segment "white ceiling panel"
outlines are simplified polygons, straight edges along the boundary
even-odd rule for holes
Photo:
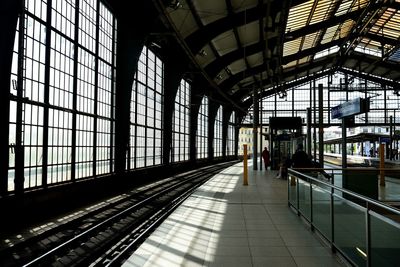
[[[260,38],[259,37],[259,23],[258,21],[254,21],[254,22],[247,24],[237,28],[239,37],[241,42],[242,46],[246,46],[258,42]]]
[[[193,3],[200,18],[204,25],[206,25],[220,19],[225,17],[227,14],[227,10],[225,2],[225,0],[195,0],[197,1],[193,1]]]
[[[197,61],[200,65],[200,66],[204,67],[211,62],[217,58],[215,56],[209,45],[205,45],[200,51],[204,51],[206,53],[201,54],[201,52],[195,55]]]
[[[231,0],[232,6],[235,13],[236,11],[236,13],[244,10],[247,9],[256,7],[258,3],[258,0]]]
[[[185,38],[192,33],[197,30],[198,30],[198,26],[188,6],[187,5],[186,1],[181,1],[182,7],[175,10],[173,8],[169,13],[169,15],[174,23],[176,28],[181,34],[184,38]]]
[[[230,52],[237,49],[237,45],[236,38],[235,38],[233,30],[231,30],[221,34],[212,40],[213,45],[221,56]]]
[[[245,59],[240,59],[236,61],[229,65],[229,69],[231,70],[232,74],[235,74],[242,71],[246,69],[246,64],[244,60]]]
[[[254,67],[259,65],[263,63],[263,54],[261,51],[260,53],[254,54],[250,56],[247,57],[247,60],[250,66],[250,67]]]

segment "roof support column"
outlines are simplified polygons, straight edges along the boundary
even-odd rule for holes
[[[216,116],[219,108],[219,105],[214,102],[209,98],[209,106],[208,111],[209,109],[208,126],[208,161],[212,161],[214,158],[214,144],[215,144],[214,140],[215,138],[214,133]]]
[[[125,171],[127,159],[128,160],[127,154],[129,150],[130,128],[130,108],[132,92],[132,88],[134,80],[134,76],[141,51],[144,44],[144,34],[136,32],[130,27],[133,22],[128,21],[124,21],[119,24],[118,32],[117,51],[116,87],[115,108],[116,112],[115,117],[115,172],[121,174]]]
[[[182,76],[180,72],[178,71],[176,66],[171,58],[166,62],[164,64],[164,106],[163,104],[164,111],[163,118],[164,122],[163,141],[163,164],[165,165],[169,164],[172,160],[171,156],[171,152],[174,146],[173,143],[173,116],[175,108],[175,100]]]
[[[324,148],[323,150],[324,144],[323,136],[324,132],[323,123],[324,123],[323,108],[323,84],[319,84],[318,87],[318,92],[319,112],[319,163],[321,168],[324,168]]]
[[[14,41],[14,37],[16,33],[18,14],[22,9],[22,1],[8,0],[3,0],[0,5],[0,25],[2,25],[2,29],[0,32],[0,39],[2,40],[0,43],[0,86],[3,90],[0,90],[0,111],[2,115],[0,118],[0,126],[3,132],[9,134],[9,126],[10,92],[10,77],[12,61]],[[4,159],[9,157],[10,149],[8,138],[0,138],[0,145],[1,157],[3,160],[0,161],[0,196],[7,194],[8,188],[8,165],[9,161]]]
[[[190,104],[191,102],[190,111],[190,134],[189,138],[190,148],[190,154],[189,158],[192,163],[196,162],[197,155],[196,142],[196,138],[198,123],[198,115],[201,103],[203,96],[196,95],[197,90],[195,86],[196,82],[193,82],[192,87],[191,99]]]
[[[257,159],[258,161],[258,155],[257,150],[258,152],[258,144],[257,140],[258,138],[258,134],[259,116],[259,105],[257,91],[255,85],[253,88],[253,170],[258,170]]]

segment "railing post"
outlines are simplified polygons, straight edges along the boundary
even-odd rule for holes
[[[310,218],[311,230],[314,231],[313,218],[313,201],[312,186],[312,181],[311,179],[309,184],[310,188]]]
[[[379,147],[380,165],[380,186],[385,186],[385,169],[384,171],[385,165],[385,144],[383,143],[381,143]]]
[[[370,203],[366,202],[366,240],[366,246],[367,262],[366,266],[369,267],[372,265],[371,258],[371,239],[370,235],[371,231],[370,227],[370,223],[369,208],[370,210],[369,204]]]
[[[248,184],[248,168],[247,151],[247,144],[244,144],[243,147],[243,158],[244,156],[243,161],[244,168],[243,177],[243,185],[247,186]]]
[[[334,227],[334,196],[333,198],[334,191],[333,187],[331,187],[330,200],[330,209],[331,227],[331,248],[332,252],[336,252],[336,249],[334,245],[334,232],[335,234]],[[333,181],[334,177],[332,174],[332,183]]]
[[[296,183],[297,181],[296,190],[297,206],[297,212],[298,216],[300,216],[300,212],[299,205],[300,207],[299,200],[299,180],[297,176],[296,178]]]

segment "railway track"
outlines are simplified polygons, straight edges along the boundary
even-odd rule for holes
[[[152,185],[133,191],[106,205],[101,205],[97,208],[90,211],[75,219],[58,225],[48,230],[15,244],[0,251],[0,266],[105,266],[120,265],[123,261],[165,217],[198,187],[214,175],[237,162],[235,161],[206,167],[165,179]]]

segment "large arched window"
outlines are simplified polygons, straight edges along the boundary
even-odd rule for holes
[[[200,159],[208,157],[208,99],[205,95],[202,100],[199,110],[197,128],[196,136],[196,140],[197,158]]]
[[[114,133],[114,81],[116,46],[116,28],[117,22],[113,15],[101,2],[96,0],[76,1],[60,1],[30,0],[25,2],[25,7],[20,15],[16,33],[11,80],[10,124],[9,141],[10,147],[8,181],[8,190],[14,190],[14,178],[24,181],[24,188],[33,187],[113,172]]]
[[[189,123],[190,101],[190,85],[186,80],[181,80],[181,83],[176,95],[175,102],[175,107],[173,117],[173,141],[171,151],[171,162],[185,161],[189,160]]]
[[[236,139],[235,130],[235,114],[234,110],[231,114],[230,119],[228,124],[227,135],[226,154],[227,156],[231,156],[235,154]]]
[[[163,62],[150,50],[145,46],[141,53],[138,64],[138,69],[135,77],[132,91],[131,112],[131,125],[130,130],[131,134],[130,143],[129,168],[131,169],[162,164],[162,143],[163,127],[162,123],[163,119],[162,113],[163,101]]]
[[[214,157],[221,157],[222,155],[222,122],[223,110],[222,106],[220,106],[217,113],[214,124],[214,141],[213,139],[214,145]]]

